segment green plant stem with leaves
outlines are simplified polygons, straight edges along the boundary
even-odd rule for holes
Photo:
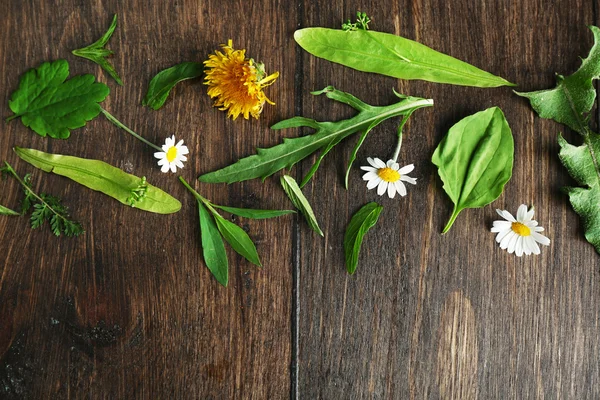
[[[112,115],[107,111],[101,107],[102,114],[112,123],[116,126],[122,129],[144,143],[158,151],[163,151],[163,149],[142,137],[142,136],[136,133],[118,120]]]

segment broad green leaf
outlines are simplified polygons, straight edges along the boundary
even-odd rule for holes
[[[53,138],[67,139],[70,135],[70,130],[85,126],[86,122],[95,118],[102,111],[99,103],[103,101],[109,93],[109,87],[102,83],[96,82],[93,75],[82,75],[66,80],[69,74],[69,66],[66,60],[58,60],[53,62],[46,62],[36,69],[29,70],[21,78],[19,87],[12,95],[9,105],[14,115],[10,116],[7,121],[20,117],[23,124],[44,137],[48,135]]]
[[[314,120],[302,117],[296,117],[276,123],[271,129],[278,129],[302,127],[309,127],[317,130],[313,134],[296,138],[284,138],[283,143],[267,149],[257,149],[257,154],[244,158],[225,168],[200,176],[199,181],[211,183],[232,183],[257,178],[264,179],[278,171],[285,168],[290,168],[298,162],[321,148],[325,153],[331,149],[331,144],[336,144],[354,133],[367,131],[383,121],[392,117],[407,115],[417,109],[433,106],[433,100],[413,97],[404,97],[400,102],[387,106],[370,106],[349,94],[338,90],[330,86],[313,94],[317,95],[324,94],[331,99],[348,104],[357,110],[358,114],[352,118],[335,122],[318,122]]]
[[[454,204],[454,211],[443,233],[448,231],[458,215],[463,209],[482,207],[490,203],[499,197],[512,174],[514,151],[514,143],[510,128],[501,110],[497,107],[493,107],[486,110],[466,117],[450,128],[449,132],[442,140],[433,154],[432,161],[438,168],[439,175],[444,184],[444,189]]]
[[[0,205],[0,215],[17,216],[21,215],[17,212],[4,206]]]
[[[270,218],[277,217],[288,214],[295,213],[295,211],[291,210],[272,210],[252,209],[238,208],[225,206],[215,205],[213,203],[213,207],[218,208],[232,214],[242,217],[253,219],[266,219]]]
[[[213,218],[204,205],[198,200],[201,235],[201,240],[204,260],[208,268],[219,283],[226,287],[228,283],[228,261],[223,241]]]
[[[396,35],[360,29],[352,31],[347,31],[315,27],[297,30],[294,34],[294,39],[306,51],[318,57],[361,71],[381,74],[407,80],[419,79],[433,82],[467,86],[483,87],[516,86],[500,77],[491,74],[462,61],[434,50],[417,42]]]
[[[102,37],[92,44],[86,47],[74,50],[71,52],[76,56],[88,59],[101,66],[119,85],[123,85],[123,82],[114,68],[107,58],[108,57],[114,55],[113,51],[104,48],[114,32],[117,25],[117,14],[115,14],[109,28]]]
[[[572,129],[581,133],[587,129],[587,121],[583,114],[588,113],[593,106],[596,94],[592,81],[600,77],[600,29],[594,26],[589,26],[594,36],[594,44],[587,58],[583,60],[579,69],[570,76],[557,75],[557,85],[554,89],[536,91],[527,93],[516,93],[529,99],[533,108],[540,117],[554,120],[568,126]]]
[[[383,207],[373,201],[364,206],[354,214],[346,230],[344,238],[344,248],[347,270],[350,275],[355,273],[358,263],[359,255],[363,239],[365,235],[376,223],[383,208]]]
[[[47,153],[38,150],[15,147],[15,151],[20,158],[42,170],[64,176],[89,188],[103,193],[114,198],[124,204],[129,205],[131,200],[132,191],[138,189],[142,179],[127,173],[102,161],[63,155]],[[134,203],[135,207],[143,210],[161,214],[167,214],[179,211],[181,204],[178,200],[156,187],[146,183],[144,198]]]
[[[320,236],[325,236],[319,226],[314,213],[310,204],[302,192],[296,181],[291,176],[283,175],[280,180],[282,186],[285,192],[296,208],[301,211],[311,229],[318,233]]]
[[[160,109],[164,104],[168,97],[170,92],[176,84],[184,80],[200,77],[203,73],[203,64],[196,62],[184,62],[159,72],[150,82],[147,93],[143,100],[142,104],[156,110]]]
[[[231,246],[236,252],[252,263],[258,266],[262,266],[256,249],[254,244],[250,238],[242,228],[224,218],[217,213],[213,213],[219,231],[223,237]]]

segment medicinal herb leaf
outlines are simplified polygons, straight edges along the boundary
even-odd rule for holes
[[[218,208],[232,214],[242,217],[253,219],[266,219],[270,218],[277,217],[288,214],[295,213],[295,211],[291,210],[272,210],[250,209],[230,207],[217,205],[212,204],[213,207]]]
[[[203,73],[204,67],[202,63],[194,62],[184,62],[159,72],[150,82],[147,93],[142,102],[142,104],[156,110],[160,109],[164,104],[168,97],[170,92],[176,84],[184,80],[200,77]]]
[[[376,223],[383,208],[383,207],[373,201],[360,208],[353,216],[346,230],[344,238],[344,248],[347,270],[349,274],[354,274],[358,264],[359,255],[363,239],[365,235]]]
[[[119,85],[123,85],[123,82],[112,65],[106,58],[113,55],[113,51],[106,49],[105,47],[115,30],[117,25],[117,14],[115,14],[109,28],[103,36],[94,43],[84,48],[73,50],[71,53],[77,56],[91,60],[102,67]]]
[[[368,131],[381,122],[392,117],[407,115],[420,108],[433,106],[433,100],[413,97],[402,97],[400,102],[387,106],[372,106],[365,103],[353,96],[329,86],[321,91],[313,92],[314,95],[325,94],[330,99],[350,105],[358,111],[357,115],[351,118],[335,122],[319,122],[305,117],[296,117],[282,121],[274,125],[271,129],[278,129],[302,127],[309,127],[317,130],[313,134],[296,138],[284,138],[283,143],[267,149],[257,149],[257,154],[244,158],[229,166],[219,170],[200,176],[199,181],[213,183],[232,183],[257,178],[265,178],[284,168],[290,168],[319,149],[326,153],[336,144],[354,133]],[[310,172],[310,178],[317,168],[313,168]],[[309,180],[303,179],[304,184]],[[318,168],[319,159],[316,164]]]
[[[280,180],[282,186],[285,192],[296,208],[299,209],[304,216],[310,228],[322,236],[324,235],[318,224],[314,213],[310,204],[302,192],[296,181],[291,176],[283,175]]]
[[[131,205],[132,190],[138,190],[143,179],[127,173],[102,161],[42,152],[37,150],[15,147],[15,151],[19,157],[36,167],[43,170],[67,177],[93,190],[99,191],[127,205]],[[142,210],[163,214],[178,212],[182,205],[179,201],[157,187],[148,184],[143,197],[134,202],[133,206]]]
[[[491,74],[469,64],[437,51],[419,43],[396,35],[362,29],[339,30],[315,27],[297,30],[294,34],[294,38],[298,44],[308,52],[318,57],[361,71],[381,74],[407,80],[417,79],[440,83],[444,83],[465,86],[485,87],[516,86],[500,77]]]
[[[17,212],[4,206],[0,205],[0,215],[17,216],[21,215]]]
[[[454,204],[453,213],[443,233],[448,231],[458,215],[463,209],[482,207],[490,203],[499,197],[512,174],[514,151],[514,143],[510,128],[501,110],[497,107],[493,107],[477,113],[463,119],[454,125],[440,143],[433,154],[432,161],[438,168],[439,175],[444,184],[444,189]]]
[[[594,44],[587,58],[583,60],[579,69],[574,73],[566,77],[557,74],[557,86],[552,89],[517,94],[529,99],[533,108],[540,117],[550,119],[566,125],[580,134],[583,139],[583,144],[579,146],[572,145],[559,135],[559,142],[561,149],[559,155],[561,161],[571,175],[582,187],[568,187],[564,189],[568,195],[573,208],[581,218],[584,226],[586,239],[595,247],[596,251],[600,252],[600,136],[588,127],[589,113],[593,106],[596,98],[596,92],[593,85],[593,80],[600,78],[600,28],[590,25],[594,38]]]
[[[105,84],[95,81],[95,77],[89,74],[74,77],[66,81],[69,74],[69,66],[66,60],[58,60],[53,62],[46,62],[36,69],[29,70],[21,78],[19,87],[12,95],[9,105],[14,115],[8,117],[7,121],[20,117],[23,124],[30,128],[43,137],[47,135],[53,138],[67,139],[70,135],[70,130],[85,126],[86,122],[95,118],[102,111],[99,103],[103,101],[109,93],[109,88]]]
[[[227,220],[218,214],[217,213],[213,213],[219,231],[223,237],[231,246],[236,252],[252,263],[258,266],[262,266],[256,248],[254,244],[246,232],[241,228],[235,224]]]
[[[205,207],[202,202],[198,201],[201,234],[201,238],[204,260],[207,266],[213,275],[220,284],[226,287],[228,283],[228,262],[224,244],[218,229],[212,216]]]

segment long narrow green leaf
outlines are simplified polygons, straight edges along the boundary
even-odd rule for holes
[[[132,191],[139,190],[140,178],[125,172],[102,161],[42,152],[37,150],[15,147],[15,151],[20,158],[40,169],[67,177],[93,190],[99,191],[127,205],[131,205]],[[181,203],[167,193],[152,185],[146,183],[144,198],[136,202],[134,207],[147,211],[163,214],[175,213],[181,209]]]
[[[354,274],[358,264],[359,255],[364,236],[376,223],[383,208],[383,207],[374,202],[370,202],[362,207],[361,209],[354,214],[346,230],[344,238],[344,247],[347,270],[349,274]]]
[[[252,263],[260,267],[262,266],[257,251],[253,242],[243,229],[219,215],[215,213],[213,213],[218,229],[223,237],[231,246],[236,252]]]
[[[17,212],[4,206],[0,205],[0,215],[14,216],[18,216],[21,215]]]
[[[283,215],[295,213],[295,211],[291,210],[270,210],[254,209],[238,208],[225,206],[215,205],[213,204],[212,206],[220,209],[232,214],[242,217],[253,219],[265,219],[282,216]]]
[[[147,93],[144,98],[142,104],[156,110],[160,109],[164,104],[175,85],[182,81],[199,77],[204,73],[203,64],[198,62],[184,62],[159,72],[150,82]]]
[[[219,283],[226,287],[228,284],[228,262],[226,252],[223,241],[213,218],[204,205],[198,200],[201,235],[201,240],[204,260],[208,268]]]
[[[324,236],[324,235],[318,224],[313,210],[297,183],[291,176],[283,175],[280,180],[282,186],[285,192],[296,208],[299,209],[304,216],[310,228],[319,234],[319,235]]]

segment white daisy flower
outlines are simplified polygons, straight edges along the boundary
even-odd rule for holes
[[[165,143],[162,147],[163,151],[154,153],[154,156],[159,159],[158,164],[161,168],[161,172],[166,173],[170,170],[174,174],[177,168],[184,168],[183,162],[188,160],[185,155],[189,153],[188,147],[183,145],[183,140],[181,140],[175,145],[175,137],[174,135],[170,138],[166,138]]]
[[[506,220],[502,220],[494,221],[491,232],[497,233],[496,240],[502,249],[507,249],[510,254],[514,253],[520,257],[524,254],[528,255],[533,254],[540,254],[540,250],[538,243],[548,246],[551,242],[547,237],[539,233],[545,229],[538,226],[538,222],[532,219],[534,214],[534,206],[528,212],[526,204],[519,205],[516,220],[512,214],[505,210],[496,210],[499,215]]]
[[[372,189],[377,187],[377,194],[381,196],[387,191],[389,198],[395,198],[396,192],[403,196],[407,194],[406,186],[402,181],[416,185],[416,179],[405,175],[414,170],[414,165],[412,164],[400,168],[398,163],[393,160],[388,160],[386,165],[380,158],[366,158],[371,166],[362,166],[361,169],[368,172],[363,175],[363,180],[367,180],[367,189]]]

